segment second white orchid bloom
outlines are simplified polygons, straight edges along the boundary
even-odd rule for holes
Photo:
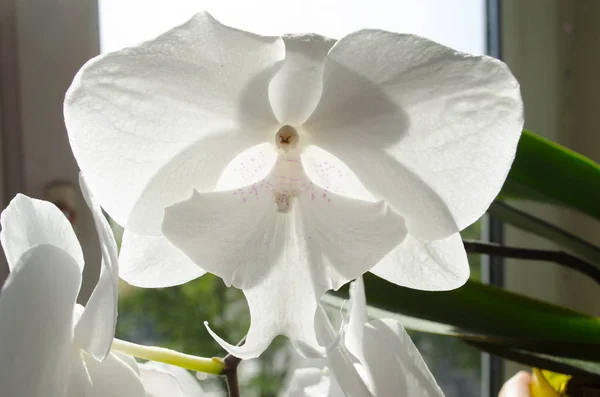
[[[362,278],[358,278],[351,286],[350,312],[347,327],[336,349],[331,351],[327,357],[325,369],[310,367],[297,369],[292,375],[284,397],[445,397],[414,344],[399,321],[391,319],[380,319],[368,321],[365,294]],[[317,321],[319,329],[325,330],[328,324],[318,324],[327,320],[320,316]],[[339,352],[343,351],[350,357],[346,360],[340,359]],[[324,338],[330,337],[325,333]]]
[[[145,388],[148,397],[210,397],[211,393],[205,393],[196,379],[185,369],[165,364],[149,361],[139,365],[140,378]]]
[[[85,308],[75,303],[81,283],[84,264],[83,253],[70,223],[54,204],[20,195],[16,196],[2,213],[0,238],[10,269],[10,273],[0,293],[0,386],[4,397],[102,397],[109,396],[145,397],[145,391],[132,366],[133,358],[110,352],[116,324],[118,275],[117,247],[111,230],[100,208],[93,200],[82,179],[82,191],[93,214],[102,249],[102,267],[99,280]]]
[[[369,270],[396,284],[427,290],[455,289],[466,281],[470,270],[458,231],[480,218],[500,189],[513,160],[522,125],[522,105],[518,84],[504,63],[489,57],[467,55],[419,37],[376,30],[361,30],[336,41],[314,34],[266,37],[226,27],[202,12],[188,22],[140,46],[97,57],[86,64],[76,77],[65,99],[65,118],[73,153],[105,210],[125,228],[121,255],[122,277],[135,286],[161,287],[183,283],[210,271],[244,292],[251,310],[251,326],[244,346],[233,346],[216,337],[220,344],[239,358],[258,357],[277,334],[286,334],[298,346],[319,347],[313,328],[318,299],[327,289],[335,289]]]

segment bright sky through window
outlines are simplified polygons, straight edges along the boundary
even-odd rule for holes
[[[417,34],[462,51],[477,54],[485,53],[485,0],[311,0],[293,1],[271,0],[133,0],[99,0],[101,40],[102,52],[114,51],[152,38],[166,30],[187,20],[197,11],[206,10],[224,24],[257,33],[271,35],[312,32],[335,38],[340,38],[350,32],[364,28],[378,28],[396,32]]]

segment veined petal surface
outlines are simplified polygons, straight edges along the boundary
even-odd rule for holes
[[[73,152],[92,190],[103,207],[118,223],[136,232],[151,235],[159,235],[163,208],[187,197],[193,188],[203,191],[212,190],[221,170],[237,153],[264,140],[276,132],[277,122],[269,103],[268,86],[286,53],[281,38],[260,36],[223,26],[207,13],[199,13],[186,23],[142,45],[99,56],[88,62],[78,73],[66,96],[64,109],[65,119]]]
[[[470,270],[466,252],[460,234],[456,233],[447,238],[433,241],[420,240],[409,233],[403,242],[374,267],[370,271],[376,275],[395,284],[411,288],[422,290],[439,291],[455,289],[463,285],[469,278]]]
[[[102,264],[99,279],[75,327],[75,338],[78,346],[98,360],[104,360],[110,351],[115,332],[117,317],[119,272],[117,246],[112,229],[103,213],[101,208],[89,189],[83,175],[79,175],[80,186],[85,200],[92,214],[100,242],[102,257]]]
[[[3,396],[12,397],[63,397],[67,389],[71,365],[71,354],[73,342],[73,311],[81,282],[81,271],[74,258],[66,252],[52,245],[36,245],[21,255],[19,260],[13,267],[0,293],[0,358],[1,362],[0,381]]]
[[[147,236],[131,232],[126,229],[123,235],[119,256],[120,272],[120,277],[128,283],[137,287],[154,288],[168,287],[182,284],[202,276],[205,272],[180,250],[174,246],[163,236]]]
[[[79,243],[71,225],[63,213],[53,204],[49,202],[30,198],[22,194],[17,194],[2,213],[0,217],[0,222],[2,229],[0,233],[0,239],[10,268],[12,269],[19,259],[21,255],[36,245],[46,244],[54,246],[71,255],[82,271],[84,266],[84,257]]]
[[[251,358],[260,355],[276,335],[285,334],[299,346],[303,344],[315,349],[319,349],[314,331],[314,318],[318,300],[326,290],[339,287],[372,267],[405,238],[406,231],[403,219],[383,203],[365,202],[344,197],[308,183],[298,198],[293,200],[289,213],[278,212],[271,185],[267,180],[248,187],[226,192],[196,193],[188,200],[169,207],[164,214],[163,234],[200,266],[222,278],[227,283],[243,290],[249,305],[252,321],[245,345],[237,347],[217,339],[224,348],[240,358]]]
[[[504,63],[489,57],[463,54],[423,38],[375,30],[362,30],[344,37],[332,47],[325,62],[321,100],[303,128],[310,134],[314,143],[338,157],[356,173],[363,183],[377,198],[386,200],[393,208],[406,218],[409,231],[416,237],[430,239],[445,238],[469,225],[480,217],[500,190],[512,163],[523,123],[522,102],[518,84]]]

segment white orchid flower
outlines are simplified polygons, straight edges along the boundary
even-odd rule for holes
[[[186,23],[144,44],[92,59],[80,70],[66,96],[64,113],[72,149],[95,194],[108,213],[126,228],[121,253],[121,277],[136,286],[161,287],[184,283],[209,271],[245,293],[253,320],[245,344],[238,347],[216,338],[223,347],[240,358],[257,357],[277,334],[286,334],[296,346],[318,347],[313,329],[318,298],[328,289],[335,289],[369,270],[398,285],[429,290],[453,289],[465,283],[470,271],[458,231],[480,218],[500,189],[513,160],[522,125],[522,104],[518,84],[504,63],[489,57],[463,54],[423,38],[377,30],[361,30],[336,41],[315,34],[266,37],[223,26],[206,13],[199,13]]]
[[[187,370],[183,368],[156,362],[149,361],[139,365],[140,373],[140,378],[145,388],[148,397],[205,397],[210,394],[205,393],[199,383]]]
[[[414,344],[400,323],[392,319],[380,319],[368,321],[363,281],[361,276],[351,285],[351,309],[347,327],[338,349],[344,349],[350,354],[351,360],[345,361],[334,355],[328,355],[325,369],[310,367],[297,369],[292,375],[285,397],[342,397],[346,396],[383,397],[443,397],[444,395]],[[357,384],[357,380],[362,381],[363,385]],[[324,324],[318,324],[323,330]]]
[[[3,397],[65,397],[145,396],[142,384],[128,362],[130,358],[110,353],[117,317],[117,294],[118,272],[116,244],[111,230],[98,205],[93,199],[81,178],[82,191],[93,214],[102,249],[102,268],[99,280],[85,308],[75,303],[81,283],[84,260],[82,251],[71,225],[60,210],[53,204],[18,194],[0,216],[1,227],[0,238],[10,269],[10,273],[0,293],[0,387]]]

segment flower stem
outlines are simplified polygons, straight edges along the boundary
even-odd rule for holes
[[[242,359],[238,358],[229,354],[223,360],[226,366],[222,373],[225,376],[228,390],[228,397],[240,397],[239,384],[237,374],[237,368]]]
[[[205,358],[181,353],[174,350],[158,347],[140,345],[114,338],[112,346],[112,349],[119,352],[139,358],[173,365],[194,371],[217,375],[222,375],[227,367],[223,359],[219,358]]]

